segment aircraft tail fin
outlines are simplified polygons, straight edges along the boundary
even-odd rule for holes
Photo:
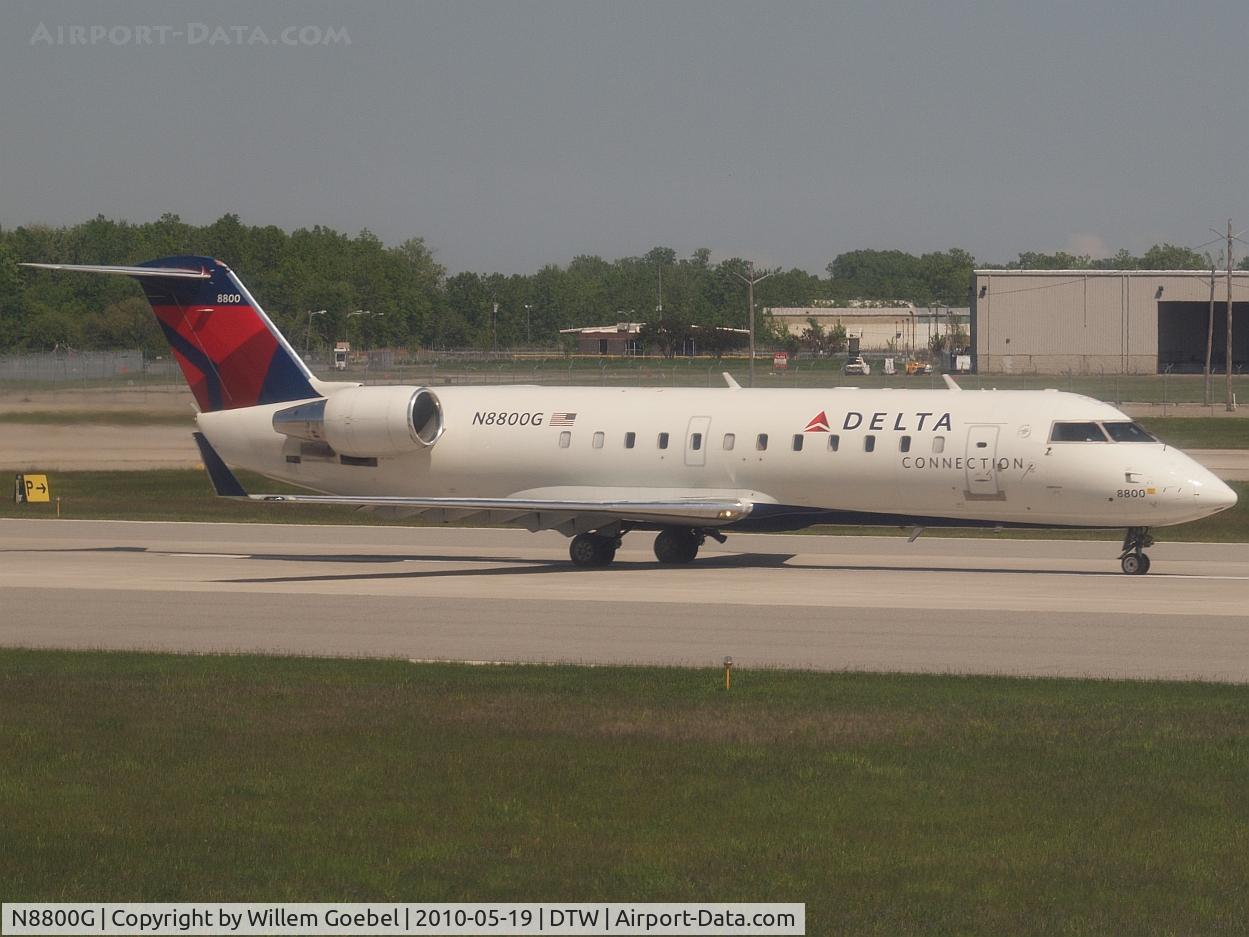
[[[214,259],[200,256],[178,256],[149,261],[136,266],[42,264],[22,264],[28,267],[130,276],[139,282],[202,411],[212,411],[307,399],[321,396],[314,386],[315,378],[250,293],[228,266]]]

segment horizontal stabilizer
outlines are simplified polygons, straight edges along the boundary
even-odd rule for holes
[[[21,263],[20,266],[51,270],[121,275],[135,277],[156,278],[191,279],[202,280],[211,279],[212,273],[202,267],[198,269],[170,268],[135,266],[56,264],[36,263]]]

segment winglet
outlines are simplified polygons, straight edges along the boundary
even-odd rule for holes
[[[233,473],[213,448],[202,433],[197,432],[192,434],[200,451],[203,463],[208,473],[217,497],[248,498],[247,493]]]
[[[722,373],[722,377],[725,381],[728,388],[736,390],[741,389],[740,385],[728,370]]]
[[[947,373],[943,373],[942,377],[948,389],[954,391],[960,391],[961,387],[957,383],[952,376]]]

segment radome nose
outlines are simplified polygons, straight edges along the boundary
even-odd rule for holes
[[[1232,507],[1238,502],[1238,497],[1235,491],[1223,481],[1212,475],[1197,491],[1201,502],[1217,511],[1221,511]]]

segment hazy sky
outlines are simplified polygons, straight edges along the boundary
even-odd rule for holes
[[[525,272],[587,252],[614,259],[664,244],[686,255],[697,248],[820,272],[837,253],[863,246],[925,252],[960,245],[983,261],[1003,261],[1029,249],[1101,254],[1167,241],[1195,246],[1230,217],[1249,228],[1249,3],[860,2],[364,3],[41,3],[0,4],[0,225],[77,222],[99,214],[143,222],[170,211],[198,224],[235,211],[248,223],[372,230],[389,244],[421,235],[450,270]]]

